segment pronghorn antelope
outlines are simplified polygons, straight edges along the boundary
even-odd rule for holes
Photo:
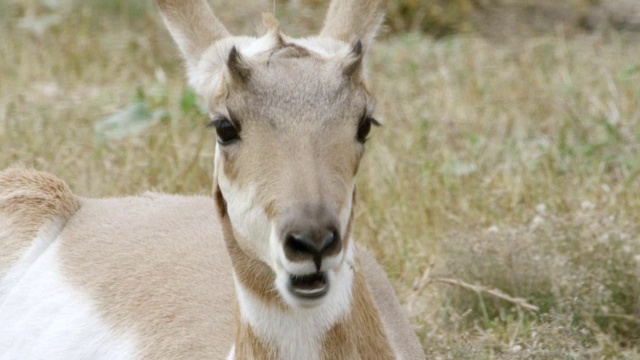
[[[265,16],[266,35],[257,38],[231,36],[214,15],[206,0],[157,0],[164,20],[185,59],[190,83],[207,101],[217,136],[213,198],[147,193],[136,197],[93,199],[75,197],[62,181],[51,175],[17,167],[0,172],[0,359],[285,359],[292,360],[367,359],[424,359],[424,353],[384,273],[367,251],[355,244],[352,234],[356,193],[354,181],[370,127],[377,122],[371,117],[373,100],[366,87],[363,64],[383,15],[384,0],[333,0],[323,29],[317,37],[294,39],[282,34],[274,17]]]

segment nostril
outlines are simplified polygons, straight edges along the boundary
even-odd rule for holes
[[[299,255],[310,254],[315,254],[318,252],[316,248],[316,244],[310,239],[306,237],[295,234],[291,234],[286,237],[285,247],[289,250],[295,254]]]
[[[322,253],[327,252],[334,248],[337,244],[339,239],[338,233],[334,230],[324,237],[321,243],[319,248],[319,252]]]

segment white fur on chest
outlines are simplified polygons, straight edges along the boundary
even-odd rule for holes
[[[269,305],[262,301],[250,291],[244,288],[242,284],[236,279],[236,289],[242,321],[247,322],[257,336],[270,346],[277,348],[281,360],[318,360],[322,351],[321,347],[326,333],[339,321],[347,315],[351,308],[353,273],[349,266],[342,266],[339,276],[334,276],[332,284],[335,288],[327,294],[327,297],[323,303],[313,308],[289,308],[285,310]]]
[[[55,360],[80,359],[121,360],[134,358],[134,348],[132,339],[126,340],[115,335],[97,313],[89,298],[71,286],[61,273],[58,246],[59,238],[50,246],[43,248],[41,240],[35,241],[34,246],[38,257],[34,258],[34,251],[28,251],[13,269],[20,269],[20,275],[1,279],[0,283],[4,283],[3,296],[0,300],[0,360],[31,359]]]

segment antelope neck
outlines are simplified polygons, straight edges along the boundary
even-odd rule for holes
[[[293,308],[283,302],[274,287],[275,276],[272,270],[262,262],[252,258],[242,251],[235,238],[230,220],[226,211],[226,203],[222,194],[216,185],[214,193],[222,225],[225,242],[233,264],[236,293],[236,304],[234,344],[228,359],[306,359],[310,360],[339,359],[352,359],[366,347],[377,349],[370,358],[375,359],[391,351],[376,308],[373,303],[362,275],[348,263],[343,264],[336,272],[332,290],[320,304],[311,308]],[[353,207],[345,235],[347,250],[353,259],[355,249],[351,233],[354,211]]]

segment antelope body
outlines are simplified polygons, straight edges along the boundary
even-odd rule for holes
[[[424,359],[424,354],[382,269],[364,249],[355,245],[352,233],[355,202],[354,178],[364,151],[364,142],[372,123],[373,100],[367,89],[363,63],[383,15],[384,3],[378,0],[333,0],[323,30],[317,38],[293,39],[281,33],[275,18],[265,17],[266,34],[259,38],[231,36],[216,18],[205,0],[158,0],[159,7],[169,29],[184,56],[190,84],[207,100],[218,138],[212,198],[147,193],[133,198],[87,199],[74,196],[64,182],[51,175],[22,168],[12,168],[0,173],[0,359],[319,359]]]

